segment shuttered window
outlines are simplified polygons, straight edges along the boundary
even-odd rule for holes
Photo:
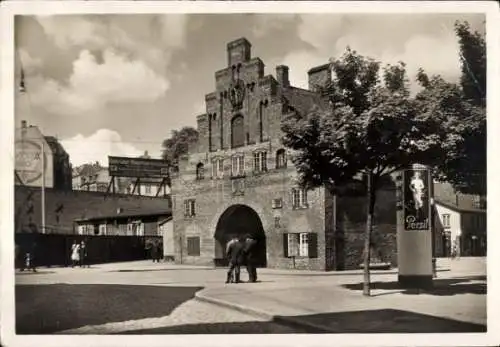
[[[232,157],[232,176],[236,177],[241,176],[243,176],[245,172],[244,157],[243,155],[236,155]]]
[[[283,235],[284,257],[300,257],[317,258],[317,233],[285,233]]]
[[[187,255],[190,256],[200,256],[200,237],[188,237],[187,240]]]

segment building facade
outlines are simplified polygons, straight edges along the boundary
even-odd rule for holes
[[[276,66],[276,77],[264,74],[264,64],[260,59],[251,56],[251,44],[243,38],[227,44],[227,67],[215,73],[215,91],[205,96],[206,113],[197,117],[199,141],[191,152],[180,160],[178,173],[172,177],[173,214],[176,262],[194,264],[225,264],[224,248],[230,237],[251,234],[257,241],[257,258],[259,266],[324,270],[358,268],[362,261],[365,201],[364,196],[347,195],[333,196],[323,188],[304,190],[297,185],[297,173],[290,159],[293,154],[281,144],[281,118],[293,112],[306,113],[313,107],[329,107],[315,89],[331,81],[331,72],[328,64],[309,70],[309,90],[293,87],[288,79],[289,67]],[[391,187],[378,192],[381,203],[376,212],[374,237],[375,257],[381,261],[395,262],[396,233],[395,188]]]
[[[106,192],[109,185],[110,178],[107,167],[103,167],[97,162],[95,163],[82,165],[73,169],[72,178],[72,184],[73,190],[82,190],[89,191]]]
[[[47,188],[51,188],[59,190],[72,190],[72,171],[68,154],[57,139],[51,136],[44,136],[37,126],[28,125],[26,121],[22,121],[20,127],[15,129],[15,184],[33,187],[42,187],[42,183]]]

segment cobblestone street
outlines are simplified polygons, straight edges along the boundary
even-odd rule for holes
[[[442,259],[438,262],[438,277],[433,290],[425,292],[413,292],[397,288],[397,271],[375,271],[372,275],[372,298],[363,297],[360,288],[362,277],[360,271],[340,272],[321,272],[263,269],[259,271],[259,283],[224,284],[225,269],[138,262],[97,265],[88,269],[54,268],[42,268],[36,273],[16,273],[17,331],[22,334],[44,333],[71,334],[129,334],[278,333],[335,332],[339,333],[382,332],[477,332],[486,330],[486,270],[484,258],[466,258],[453,261]]]

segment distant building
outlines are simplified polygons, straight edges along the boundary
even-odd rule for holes
[[[93,191],[106,192],[107,188],[109,184],[109,176],[107,167],[103,167],[97,162],[93,164],[85,164],[73,170],[73,178],[72,180],[73,190],[80,190]]]
[[[449,183],[434,183],[435,207],[435,228],[435,248],[437,257],[450,257],[454,251],[457,256],[485,256],[487,245],[487,229],[486,200],[485,196],[457,193]]]
[[[15,184],[36,187],[42,187],[42,179],[44,176],[44,183],[46,188],[52,188],[58,190],[72,190],[72,171],[68,154],[57,139],[52,136],[44,136],[37,126],[27,125],[27,122],[23,120],[20,127],[15,129]]]

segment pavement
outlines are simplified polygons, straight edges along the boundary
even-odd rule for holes
[[[182,303],[167,315],[156,317],[145,317],[101,324],[92,324],[59,331],[58,333],[119,333],[136,334],[221,332],[248,333],[347,333],[474,332],[486,332],[486,258],[462,258],[457,260],[438,259],[438,272],[434,289],[426,291],[415,291],[400,289],[397,284],[397,270],[373,271],[371,276],[372,292],[370,298],[362,295],[362,272],[358,270],[341,272],[326,272],[268,269],[259,269],[259,283],[224,284],[226,269],[149,262],[145,261],[96,265],[90,268],[41,268],[38,273],[16,273],[16,285],[73,284],[154,286],[175,287],[197,287],[202,288],[194,293],[194,298]],[[243,271],[243,281],[247,277]]]

